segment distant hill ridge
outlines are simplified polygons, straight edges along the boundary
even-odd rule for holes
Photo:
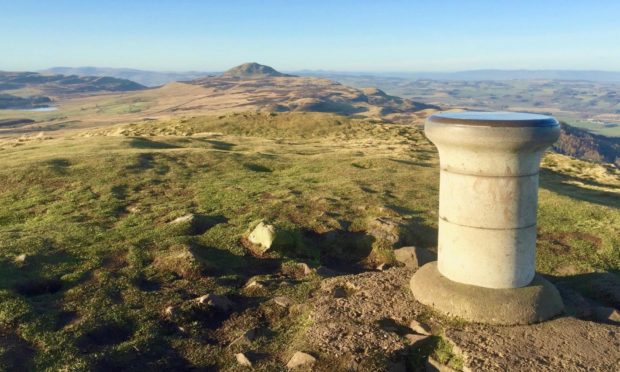
[[[82,76],[107,76],[134,81],[142,85],[150,87],[159,86],[174,81],[180,81],[191,80],[214,74],[213,72],[195,71],[174,72],[172,71],[154,71],[124,68],[114,68],[85,66],[86,67],[55,67],[45,70],[39,72],[49,74],[75,75]]]
[[[259,64],[254,62],[246,63],[237,66],[232,68],[223,73],[223,77],[253,78],[268,77],[292,77],[295,75],[290,75],[279,72],[273,68],[269,66]]]
[[[33,88],[46,95],[67,95],[79,93],[100,92],[113,92],[132,91],[144,89],[147,87],[129,80],[112,77],[61,75],[56,74],[52,75],[32,72],[12,72],[0,71],[0,91],[9,91],[27,88]]]

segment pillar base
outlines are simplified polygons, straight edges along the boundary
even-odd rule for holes
[[[437,268],[437,262],[431,262],[421,267],[413,276],[410,282],[411,289],[416,300],[440,312],[450,316],[455,316],[471,322],[506,325],[529,324],[547,320],[563,311],[564,305],[557,289],[549,282],[537,274],[532,282],[527,286],[518,288],[502,289],[493,289],[454,282],[441,275]]]

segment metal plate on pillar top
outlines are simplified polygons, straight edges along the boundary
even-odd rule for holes
[[[443,112],[435,114],[428,118],[429,122],[441,124],[448,124],[497,127],[550,127],[559,125],[557,120],[553,117],[539,114],[511,112],[503,112],[463,111],[461,112]]]

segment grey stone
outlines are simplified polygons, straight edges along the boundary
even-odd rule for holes
[[[248,345],[256,338],[257,332],[256,328],[252,328],[247,331],[243,334],[231,342],[229,346],[238,345]]]
[[[381,271],[387,270],[389,267],[390,266],[386,263],[382,263],[378,265],[377,264],[376,270]]]
[[[412,246],[399,248],[394,250],[395,260],[403,264],[408,268],[415,269],[423,265],[436,259],[434,253],[426,249],[416,247]]]
[[[299,263],[298,265],[300,266],[303,271],[304,276],[305,275],[309,275],[313,273],[313,270],[305,263]]]
[[[164,315],[169,319],[173,321],[175,321],[178,317],[179,316],[177,308],[173,306],[169,306],[164,309]]]
[[[422,335],[432,335],[432,331],[430,326],[424,323],[419,322],[416,320],[412,320],[409,325],[409,328],[416,333]]]
[[[299,351],[297,351],[292,357],[287,364],[286,367],[290,369],[293,369],[305,366],[311,366],[316,362],[316,358],[306,353]]]
[[[425,342],[430,340],[430,338],[428,335],[414,334],[407,334],[404,336],[410,346],[414,347],[418,347],[422,345]]]
[[[274,226],[266,224],[261,221],[253,230],[248,237],[249,241],[260,249],[260,253],[264,253],[270,249],[273,243],[276,238],[276,230]]]
[[[421,267],[413,276],[410,283],[411,289],[416,300],[445,314],[461,318],[468,321],[483,323],[508,325],[536,323],[550,318],[561,313],[564,308],[562,300],[556,288],[541,276],[536,275],[533,281],[527,286],[518,288],[498,289],[481,287],[454,282],[441,275],[437,269],[437,262],[432,262]]]
[[[252,367],[252,364],[250,360],[242,353],[237,353],[235,356],[237,361],[239,365],[246,367]]]
[[[601,306],[598,306],[593,309],[594,318],[598,321],[613,323],[620,323],[620,312],[614,308]]]
[[[25,254],[20,254],[14,258],[14,262],[18,264],[25,264],[27,261],[28,256]]]
[[[281,307],[286,308],[291,306],[294,302],[289,298],[285,296],[278,296],[273,299],[276,304]]]
[[[207,305],[212,307],[222,312],[228,312],[232,310],[235,304],[225,296],[213,294],[207,294],[196,298],[196,302],[202,305]]]
[[[177,218],[170,222],[170,224],[188,223],[192,223],[195,217],[193,214],[189,214]]]
[[[396,244],[400,240],[399,231],[399,224],[387,217],[381,217],[374,220],[369,224],[369,228],[367,231],[368,234],[372,236],[377,240],[383,241],[392,244]]]
[[[264,285],[259,281],[255,279],[251,279],[245,286],[245,288],[253,288],[257,289],[264,288]]]

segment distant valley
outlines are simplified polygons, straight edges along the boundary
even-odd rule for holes
[[[303,77],[313,77],[332,80],[355,88],[375,87],[389,94],[447,108],[466,108],[471,109],[528,111],[552,114],[573,125],[607,136],[620,136],[620,72],[614,71],[560,70],[476,70],[442,73],[430,72],[348,73],[333,71],[314,71],[305,70],[288,73]],[[176,81],[190,81],[209,76],[213,77],[220,76],[222,72],[164,72],[129,69],[86,67],[57,67],[44,71],[82,76],[109,76],[135,81],[143,85],[153,87]]]
[[[53,105],[59,108],[55,112],[29,112],[6,110],[0,111],[0,137],[34,132],[89,128],[130,122],[240,112],[317,112],[332,113],[370,120],[422,125],[426,117],[439,110],[454,110],[467,109],[532,111],[552,114],[569,124],[583,127],[586,131],[564,126],[562,139],[553,147],[559,153],[600,162],[618,163],[620,156],[620,102],[617,94],[620,84],[579,81],[538,80],[472,81],[446,80],[422,80],[364,75],[329,75],[331,80],[315,76],[299,76],[282,73],[268,66],[248,62],[216,75],[210,75],[150,88],[126,79],[111,77],[48,75],[36,73],[0,73],[0,108],[23,109],[42,108]],[[90,68],[83,70],[103,73],[108,69],[94,70]],[[108,71],[114,73],[125,73],[139,70]]]
[[[283,74],[267,66],[249,63],[231,69],[220,76],[209,76],[185,82],[173,82],[160,87],[147,89],[139,84],[131,82],[124,84],[102,87],[101,94],[93,95],[88,93],[98,88],[76,90],[72,84],[61,84],[64,79],[54,79],[53,90],[42,75],[35,75],[44,82],[36,86],[33,82],[23,87],[22,94],[52,92],[63,98],[56,101],[58,111],[51,113],[26,113],[7,110],[0,112],[0,119],[10,119],[25,118],[35,120],[35,124],[2,130],[0,135],[46,130],[81,128],[175,116],[207,114],[223,114],[242,111],[255,112],[272,112],[305,111],[334,113],[362,118],[407,123],[421,123],[429,114],[438,110],[437,106],[389,95],[376,88],[352,88],[330,80],[311,77],[301,77]],[[116,83],[127,82],[117,78],[64,77],[78,81],[86,80],[94,82],[111,80]],[[126,88],[124,92],[114,92],[112,88]],[[5,92],[16,94],[13,89]]]

